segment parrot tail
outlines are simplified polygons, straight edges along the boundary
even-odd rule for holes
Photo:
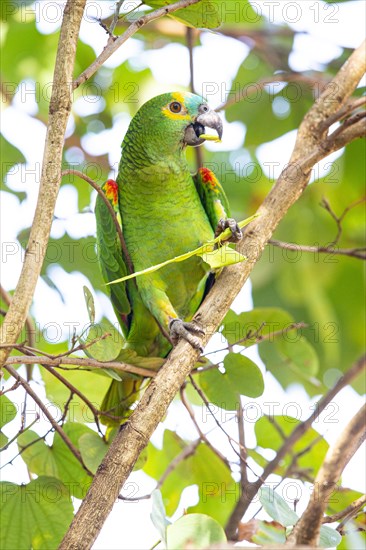
[[[132,413],[131,407],[137,400],[139,396],[139,392],[143,379],[138,379],[126,378],[122,381],[112,380],[111,384],[105,396],[101,405],[101,411],[108,414],[100,416],[100,419],[103,424],[109,426],[117,426],[124,423]]]

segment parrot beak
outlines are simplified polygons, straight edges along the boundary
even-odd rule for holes
[[[199,108],[199,113],[194,122],[187,127],[185,131],[184,141],[186,145],[196,146],[200,145],[207,139],[216,141],[220,141],[223,133],[223,124],[221,119],[217,112],[208,108],[207,104],[202,104]],[[205,134],[205,127],[207,127],[216,130],[217,134],[217,139],[216,137]]]

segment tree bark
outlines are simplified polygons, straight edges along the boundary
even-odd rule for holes
[[[321,129],[321,125],[344,104],[355,88],[365,71],[364,42],[351,56],[333,80],[332,87],[326,89],[308,113],[300,127],[296,143],[289,164],[259,209],[260,217],[250,224],[238,249],[249,258],[247,262],[225,268],[194,318],[205,328],[206,334],[203,338],[204,345],[219,325],[234,299],[249,276],[263,249],[275,229],[288,210],[300,196],[308,183],[312,166],[318,161],[328,155],[332,147],[337,148],[344,146],[348,141],[327,142],[326,130]],[[98,469],[90,488],[59,548],[65,550],[90,548],[101,529],[136,461],[158,424],[164,416],[171,402],[198,359],[198,352],[185,342],[180,342],[148,387],[136,409],[114,440],[105,458]],[[362,135],[362,129],[358,127],[352,134],[346,134],[349,141]]]
[[[41,177],[39,195],[21,274],[7,313],[0,330],[0,343],[10,346],[16,342],[26,321],[36,285],[44,259],[53,219],[55,205],[61,179],[62,154],[66,127],[72,105],[72,82],[78,35],[86,0],[68,0],[64,12],[57,51],[51,98],[49,109],[49,120],[45,144]],[[4,364],[12,348],[2,347],[0,351],[0,368]]]
[[[354,454],[366,438],[366,405],[364,405],[350,421],[334,445],[329,448],[322,466],[319,471],[315,481],[313,490],[310,501],[304,513],[296,525],[293,532],[289,538],[287,546],[291,547],[299,545],[310,545],[317,546],[324,513],[330,496],[334,491],[337,483],[344,469]]]

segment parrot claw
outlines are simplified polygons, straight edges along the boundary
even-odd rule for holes
[[[194,334],[204,335],[205,331],[203,330],[196,324],[192,322],[185,322],[178,318],[172,318],[169,323],[170,336],[173,344],[175,347],[178,343],[180,338],[182,338],[191,344],[194,349],[198,349],[202,354],[204,350],[201,343],[199,339]]]
[[[228,241],[236,243],[242,239],[243,234],[235,219],[229,218],[223,219],[223,218],[219,220],[218,225],[215,232],[215,237],[218,237],[222,233],[228,228],[231,230],[232,236]]]

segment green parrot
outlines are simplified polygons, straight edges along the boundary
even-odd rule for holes
[[[201,145],[207,137],[206,126],[216,131],[219,140],[222,135],[222,121],[218,114],[210,108],[204,98],[191,93],[173,92],[154,97],[142,106],[132,120],[122,144],[122,153],[117,180],[108,180],[102,187],[120,222],[127,251],[123,251],[114,222],[106,205],[98,194],[96,203],[97,239],[98,255],[103,279],[107,284],[132,272],[140,271],[192,250],[209,241],[229,227],[234,242],[240,240],[242,233],[235,220],[229,217],[229,205],[223,189],[213,172],[206,168],[200,168],[195,176],[190,173],[185,153],[186,147]],[[131,349],[140,357],[165,357],[180,338],[187,340],[193,347],[202,350],[200,336],[204,331],[191,320],[203,299],[211,277],[209,267],[200,257],[194,256],[182,262],[169,264],[157,271],[123,282],[108,286],[112,303],[125,338],[125,349]],[[135,402],[142,380],[127,377],[121,382],[113,380],[102,404],[102,410],[124,420],[129,416],[131,405]],[[104,423],[110,423],[108,418],[103,417]]]

